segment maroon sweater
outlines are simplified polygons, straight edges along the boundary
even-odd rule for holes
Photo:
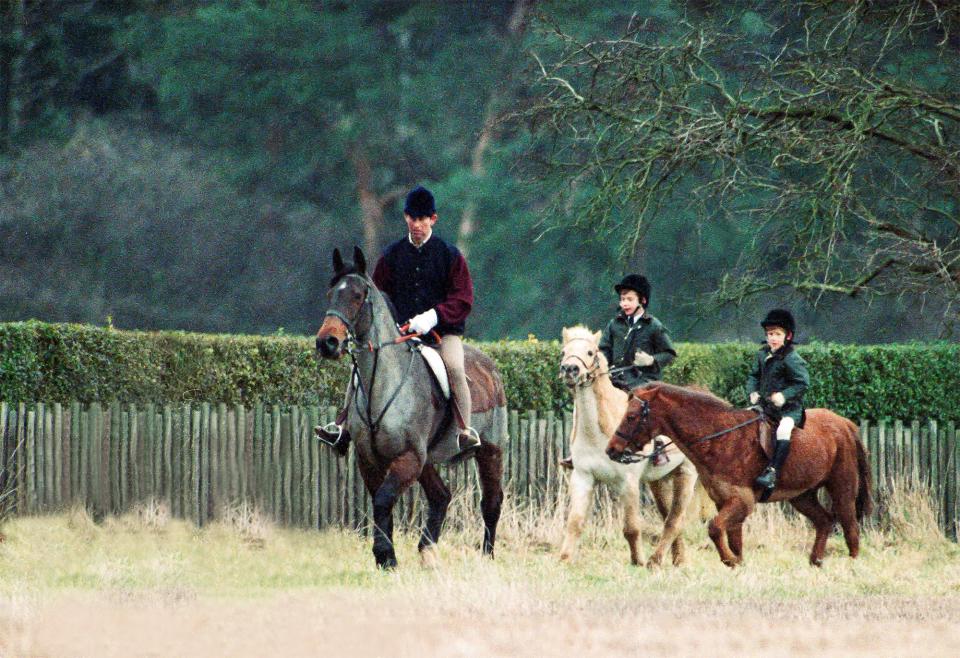
[[[456,247],[447,243],[434,233],[426,243],[418,248],[413,246],[407,236],[393,243],[386,248],[377,263],[373,275],[373,279],[378,288],[388,295],[396,308],[399,322],[405,322],[414,316],[433,308],[438,316],[437,331],[441,336],[451,334],[463,335],[465,328],[465,321],[472,308],[474,298],[472,279],[464,257]]]

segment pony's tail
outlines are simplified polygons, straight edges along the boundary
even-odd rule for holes
[[[857,460],[859,487],[856,502],[856,515],[859,522],[864,519],[863,518],[872,514],[873,510],[872,487],[872,479],[867,451],[860,438],[858,433],[854,433],[857,452]]]

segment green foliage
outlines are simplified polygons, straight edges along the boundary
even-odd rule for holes
[[[0,399],[8,401],[58,401],[207,402],[340,405],[347,374],[347,361],[320,361],[315,357],[312,340],[302,337],[209,335],[179,332],[131,332],[81,325],[33,322],[0,324]],[[809,364],[813,382],[806,399],[807,407],[828,407],[854,420],[882,418],[960,420],[960,345],[943,343],[872,346],[817,344],[800,346],[799,351]],[[524,340],[477,343],[495,361],[504,379],[510,408],[560,411],[570,407],[571,397],[558,378],[559,341]],[[746,404],[744,382],[757,346],[739,343],[701,344],[679,343],[678,358],[665,373],[667,381],[683,385],[700,385],[740,406]]]
[[[306,403],[335,404],[341,397],[347,370],[345,363],[321,364],[315,358],[311,342],[303,338],[209,335],[180,332],[131,332],[80,325],[52,324],[33,322],[0,324],[0,398],[7,400],[88,401],[97,400],[186,402],[202,401],[251,404],[258,401],[283,404]]]
[[[852,419],[921,419],[960,420],[960,345],[949,343],[919,343],[857,346],[825,343],[798,346],[798,352],[807,361],[812,381],[805,398],[806,407],[826,407]],[[746,405],[745,378],[758,346],[735,343],[715,344],[679,344],[679,357],[666,372],[666,379],[674,383],[701,385],[737,405]]]

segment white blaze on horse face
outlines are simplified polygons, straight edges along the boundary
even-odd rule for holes
[[[338,292],[345,290],[347,286],[347,281],[343,281],[336,289],[337,293]]]

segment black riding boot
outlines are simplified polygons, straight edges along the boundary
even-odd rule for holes
[[[314,432],[317,438],[323,443],[335,449],[339,456],[346,456],[351,439],[349,433],[344,426],[346,418],[346,410],[343,410],[337,417],[334,423],[330,423],[326,425],[314,427]]]
[[[773,457],[767,467],[755,481],[756,486],[767,491],[772,492],[776,485],[778,475],[789,453],[790,447],[790,440],[777,440],[775,444]],[[769,496],[769,492],[765,495]]]

